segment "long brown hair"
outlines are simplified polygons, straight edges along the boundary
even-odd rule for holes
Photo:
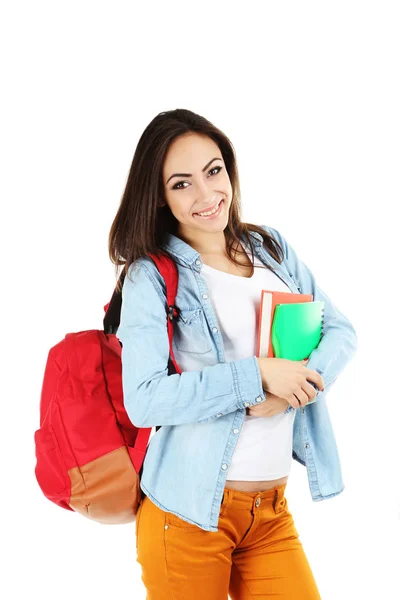
[[[177,109],[159,113],[148,125],[141,135],[134,154],[127,181],[120,204],[110,230],[108,244],[109,255],[112,263],[116,265],[116,277],[119,265],[124,265],[123,270],[127,274],[129,266],[139,258],[151,254],[166,254],[161,245],[165,231],[176,235],[178,222],[166,204],[160,208],[159,203],[165,201],[162,174],[164,161],[170,145],[179,136],[190,132],[207,135],[217,144],[223,157],[232,188],[232,198],[228,223],[224,231],[227,255],[236,264],[241,265],[235,258],[233,246],[237,246],[243,235],[250,247],[254,263],[254,250],[249,231],[255,231],[262,235],[265,245],[269,252],[278,263],[282,262],[284,254],[279,243],[260,226],[241,221],[240,187],[235,152],[232,144],[224,133],[205,118],[187,109]],[[121,291],[118,279],[116,289]]]

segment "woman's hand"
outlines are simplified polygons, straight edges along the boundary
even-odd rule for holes
[[[271,417],[275,415],[284,412],[288,408],[289,404],[287,400],[279,397],[269,392],[265,392],[266,400],[258,405],[255,405],[246,409],[246,414],[253,416],[262,417]]]
[[[285,400],[295,408],[305,405],[309,401],[314,399],[317,392],[310,382],[314,383],[320,390],[324,390],[324,383],[321,375],[312,369],[308,369],[305,365],[308,359],[296,361],[280,358],[259,357],[257,360],[259,365],[262,382],[264,390]]]

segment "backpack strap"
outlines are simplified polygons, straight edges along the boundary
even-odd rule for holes
[[[178,272],[176,264],[173,259],[163,255],[161,256],[150,254],[150,258],[154,261],[165,282],[166,287],[167,303],[168,308],[167,319],[167,325],[171,359],[174,367],[177,373],[181,373],[181,369],[176,362],[174,355],[172,343],[173,335],[173,320],[179,316],[179,309],[175,304],[178,285]]]
[[[165,255],[161,255],[149,254],[148,256],[153,260],[157,267],[165,282],[168,308],[167,319],[167,326],[170,350],[170,358],[177,373],[182,373],[175,359],[172,345],[173,333],[173,320],[179,316],[179,310],[175,303],[178,285],[178,272],[176,264],[173,259]],[[115,287],[111,300],[104,307],[105,315],[103,321],[104,334],[115,333],[119,327],[122,302],[122,295]],[[124,270],[120,276],[120,281],[121,291],[125,275]]]

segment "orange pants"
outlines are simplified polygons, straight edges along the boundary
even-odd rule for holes
[[[144,494],[137,513],[136,524],[136,538],[137,562],[142,566],[142,580],[147,591],[147,600],[227,600],[228,596],[233,600],[263,599],[317,600],[321,599],[308,561],[301,543],[284,495],[286,483],[262,492],[242,492],[225,487],[221,506],[217,532],[206,531],[181,519],[173,514],[161,510]]]

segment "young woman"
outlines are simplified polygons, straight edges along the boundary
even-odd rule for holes
[[[344,489],[336,443],[326,403],[327,392],[356,350],[356,334],[352,325],[315,282],[314,276],[277,229],[243,223],[240,217],[240,190],[234,150],[228,138],[208,120],[185,109],[159,113],[143,132],[135,152],[123,198],[110,231],[109,248],[112,262],[124,265],[121,319],[117,335],[122,343],[122,371],[124,402],[129,418],[136,427],[160,427],[150,439],[141,475],[142,500],[136,517],[136,549],[148,600],[211,600],[260,598],[317,599],[320,595],[287,504],[285,489],[293,458],[306,467],[312,500],[317,501],[336,496]],[[256,357],[256,342],[261,288],[308,294],[325,303],[322,340],[306,361]],[[166,253],[176,262],[179,276],[173,344],[175,358],[183,373],[170,372],[165,284],[149,254]]]

